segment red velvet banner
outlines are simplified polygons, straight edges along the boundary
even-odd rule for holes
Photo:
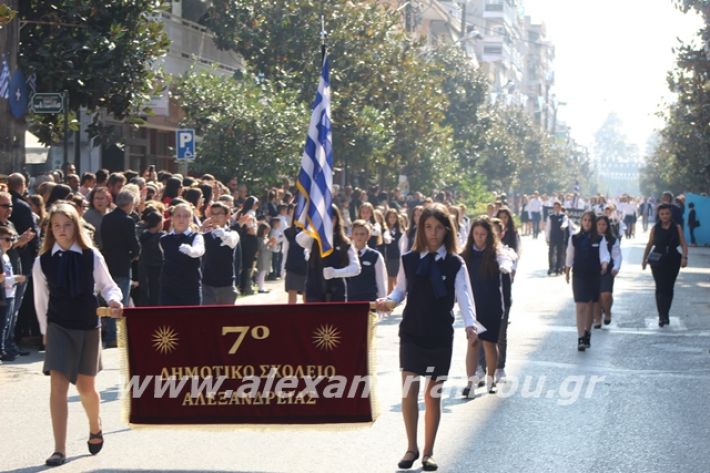
[[[369,359],[372,323],[368,303],[330,303],[295,305],[126,308],[124,338],[127,352],[127,395],[130,402],[128,420],[135,424],[219,424],[242,423],[272,424],[356,423],[374,421],[371,369]]]

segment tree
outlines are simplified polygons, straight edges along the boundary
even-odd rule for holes
[[[191,70],[174,85],[174,95],[186,113],[185,123],[195,128],[198,135],[202,136],[200,158],[193,167],[198,171],[209,172],[224,180],[236,175],[256,190],[263,190],[279,182],[281,176],[295,176],[298,170],[309,117],[304,106],[297,101],[294,92],[279,88],[267,82],[258,83],[252,75],[240,81],[203,71],[199,72]]]
[[[435,74],[435,64],[422,55],[423,42],[409,38],[401,28],[399,14],[376,2],[355,2],[340,0],[329,2],[324,12],[323,2],[315,0],[296,0],[289,2],[274,0],[214,0],[203,22],[215,32],[219,47],[236,50],[245,57],[250,71],[295,91],[302,101],[311,101],[320,66],[319,34],[321,27],[321,14],[326,13],[333,96],[333,135],[336,166],[361,173],[365,178],[392,185],[400,171],[407,174],[411,184],[417,188],[430,189],[442,181],[451,168],[450,130],[444,122],[448,101],[442,90],[441,74]]]
[[[84,107],[91,112],[102,109],[119,119],[135,115],[149,102],[151,95],[160,84],[158,75],[151,68],[154,61],[168,50],[169,42],[160,23],[152,18],[160,12],[162,2],[158,0],[109,1],[105,0],[24,0],[20,6],[20,18],[27,23],[21,32],[20,65],[27,75],[37,73],[37,90],[41,92],[69,92],[71,109],[75,112]],[[36,115],[31,118],[36,133],[44,143],[50,144],[59,140],[61,115]],[[98,133],[101,129],[95,116],[93,132]]]
[[[710,57],[707,52],[710,38],[710,3],[705,0],[673,0],[677,7],[686,12],[693,10],[703,15],[705,24],[698,34],[701,44],[681,44],[676,50],[676,68],[668,74],[668,83],[670,90],[676,94],[676,101],[668,106],[660,114],[665,120],[666,124],[647,159],[646,165],[642,172],[642,183],[644,192],[656,192],[669,189],[677,193],[688,191],[701,193],[710,191],[710,117]]]

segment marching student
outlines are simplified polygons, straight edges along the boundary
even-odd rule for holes
[[[347,301],[374,301],[387,295],[386,286],[387,276],[385,261],[381,253],[368,247],[367,243],[370,237],[370,224],[363,220],[357,220],[352,223],[352,241],[358,256],[361,268],[360,274],[346,279],[347,285]]]
[[[498,213],[498,222],[494,221],[493,223],[498,223],[501,246],[500,251],[508,254],[513,263],[511,272],[502,272],[504,312],[503,318],[501,322],[501,328],[498,340],[498,361],[494,379],[496,383],[503,381],[506,376],[505,368],[507,359],[507,334],[510,312],[512,304],[512,284],[514,281],[521,250],[520,239],[512,217],[512,213],[508,207],[502,207]]]
[[[476,322],[476,314],[466,265],[461,257],[456,254],[456,230],[446,207],[440,204],[434,204],[423,209],[412,251],[403,255],[395,289],[385,298],[377,299],[377,311],[389,312],[406,298],[406,303],[399,329],[400,343],[400,368],[402,372],[402,410],[408,443],[407,450],[398,465],[402,469],[409,469],[420,455],[417,438],[419,377],[426,376],[424,400],[425,404],[425,434],[422,463],[424,471],[434,471],[439,467],[432,457],[440,418],[441,391],[450,367],[453,342],[454,303],[458,302],[464,321],[466,335],[470,343],[476,343],[477,333],[481,333],[486,329]]]
[[[164,258],[162,247],[160,245],[160,239],[166,234],[163,230],[163,211],[159,208],[152,206],[148,206],[143,213],[142,219],[145,224],[145,228],[142,232],[139,238],[141,249],[139,260],[139,269],[138,273],[139,279],[140,301],[140,305],[145,306],[158,306],[160,303],[160,279]]]
[[[600,281],[600,276],[605,274],[610,260],[610,256],[606,240],[603,235],[598,235],[596,231],[596,218],[593,211],[585,211],[581,218],[581,227],[578,233],[570,236],[567,251],[565,274],[566,282],[570,283],[570,271],[572,271],[572,285],[576,310],[576,316],[578,336],[578,351],[584,351],[591,346],[591,331],[594,303],[599,301]]]
[[[615,278],[620,269],[622,258],[619,241],[612,233],[610,222],[607,216],[603,215],[597,217],[596,226],[597,234],[603,236],[606,240],[611,259],[609,265],[611,269],[601,276],[599,301],[594,304],[594,329],[600,329],[602,325],[602,314],[604,314],[604,324],[608,326],[611,322],[611,309],[613,302],[613,287]]]
[[[496,382],[494,376],[498,366],[498,342],[505,310],[502,274],[511,272],[513,268],[513,258],[501,247],[497,231],[488,217],[484,216],[474,220],[463,251],[462,256],[467,268],[473,293],[477,319],[488,329],[479,335],[485,353],[486,369],[485,385],[488,392],[493,394]],[[466,398],[472,395],[478,381],[475,377],[478,362],[479,346],[468,345],[466,356],[466,367],[468,382],[463,394]]]
[[[98,301],[94,292],[96,288],[111,308],[122,309],[122,293],[111,277],[102,255],[92,247],[90,239],[85,235],[78,214],[72,205],[65,203],[56,203],[49,211],[49,224],[39,255],[35,260],[32,272],[35,308],[46,351],[43,372],[50,376],[50,407],[54,439],[54,452],[46,461],[47,466],[58,466],[66,462],[66,444],[68,409],[67,395],[69,384],[75,384],[89,422],[88,451],[95,455],[102,449],[104,442],[99,414],[100,398],[95,386],[95,377],[102,368],[101,358],[100,321],[96,313]],[[120,311],[113,311],[113,317],[120,317]]]
[[[563,272],[565,264],[565,252],[566,242],[565,233],[569,225],[568,217],[563,211],[562,206],[559,201],[555,201],[553,205],[553,211],[547,218],[545,228],[546,239],[549,246],[548,251],[548,275],[558,275]]]
[[[326,258],[321,257],[319,245],[317,241],[305,231],[300,232],[296,237],[297,243],[306,250],[307,265],[308,269],[306,280],[306,302],[326,302],[347,301],[347,286],[344,278],[356,276],[360,273],[361,269],[359,261],[349,239],[345,236],[339,209],[332,204],[333,236],[333,250]]]
[[[658,206],[657,213],[658,222],[651,228],[649,239],[644,252],[642,263],[642,269],[646,269],[647,264],[650,264],[656,287],[655,291],[656,303],[659,316],[659,328],[669,324],[669,314],[674,294],[674,285],[680,269],[687,266],[688,258],[688,248],[682,230],[681,225],[674,220],[672,204],[663,203]],[[679,245],[682,250],[682,254],[678,252]]]
[[[388,243],[389,235],[386,236],[386,229],[381,222],[377,221],[376,212],[372,204],[367,201],[360,206],[359,211],[358,218],[367,221],[371,226],[371,236],[368,245],[371,248],[376,249],[380,246]]]
[[[230,209],[226,204],[216,201],[211,204],[209,208],[210,217],[205,221],[205,232],[203,236],[205,247],[205,253],[203,257],[202,296],[202,304],[207,305],[234,305],[237,295],[235,284],[235,271],[234,264],[236,248],[240,240],[238,232],[229,229],[228,224],[230,216]]]
[[[305,251],[296,241],[296,237],[301,230],[292,223],[284,232],[283,249],[282,249],[284,256],[282,266],[282,275],[285,271],[284,281],[285,285],[285,289],[288,295],[288,304],[296,304],[299,293],[305,301],[306,276],[308,269],[306,258]]]
[[[386,222],[390,236],[390,243],[385,246],[385,255],[388,283],[388,292],[392,291],[396,282],[396,277],[399,270],[401,252],[400,241],[404,233],[400,220],[399,212],[392,208],[386,212],[385,217]]]
[[[425,206],[419,205],[414,207],[412,214],[412,218],[409,224],[409,226],[406,232],[402,238],[402,242],[403,242],[401,247],[402,253],[410,251],[412,247],[415,240],[418,223]]]
[[[201,280],[201,258],[205,252],[205,246],[203,236],[197,232],[193,225],[193,210],[191,205],[187,203],[181,203],[172,207],[172,215],[171,220],[172,230],[161,238],[160,243],[164,253],[164,262],[161,275],[160,304],[167,306],[194,306],[201,305],[202,301]]]

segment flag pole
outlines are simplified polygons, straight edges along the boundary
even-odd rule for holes
[[[323,62],[325,58],[326,52],[326,43],[327,33],[325,29],[325,19],[324,15],[321,15],[321,30],[320,34],[321,42],[321,54],[322,52],[321,62]]]

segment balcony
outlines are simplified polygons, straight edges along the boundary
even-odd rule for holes
[[[484,5],[483,14],[483,18],[487,20],[496,20],[503,21],[509,25],[514,26],[520,24],[518,13],[516,9],[509,5],[505,0],[495,2],[490,1]]]
[[[218,49],[213,40],[211,34],[205,27],[163,11],[159,17],[171,42],[168,54],[163,63],[166,72],[176,75],[182,74],[194,64],[202,65],[206,67],[216,67],[218,71],[230,75],[243,68],[243,61],[239,55],[231,51],[223,51]]]

